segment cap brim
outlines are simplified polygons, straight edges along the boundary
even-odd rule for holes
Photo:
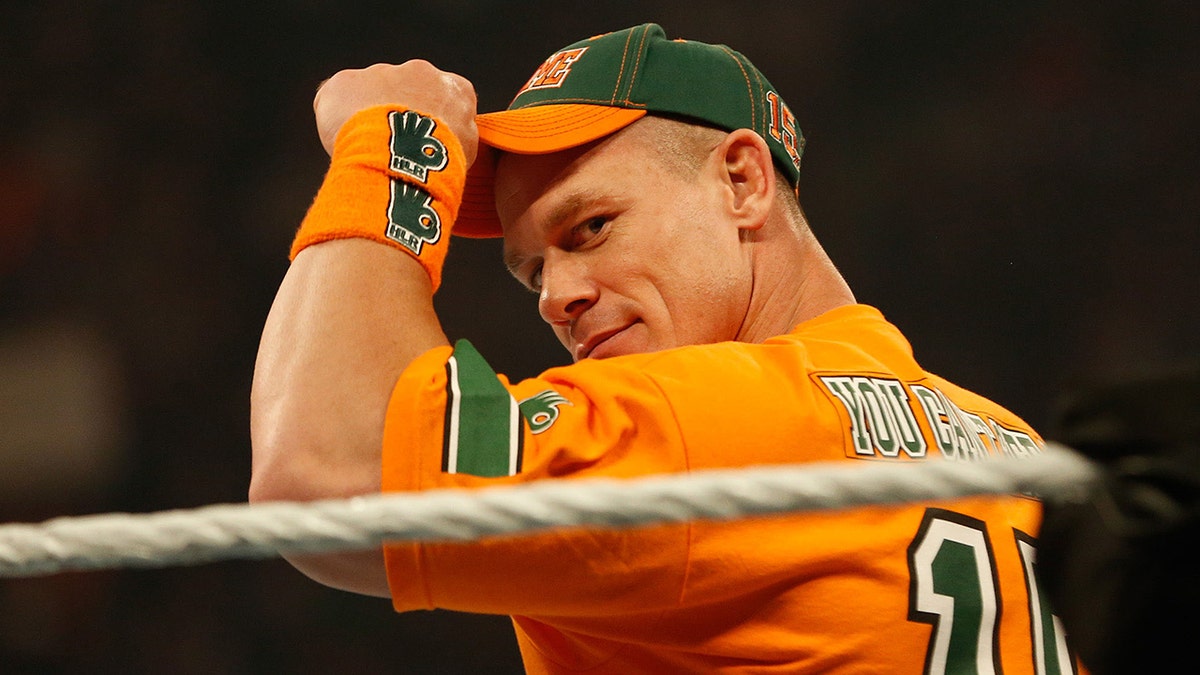
[[[475,238],[501,237],[502,231],[495,209],[493,188],[496,154],[485,148],[491,148],[518,154],[546,154],[568,149],[602,138],[623,128],[645,115],[645,110],[586,104],[555,104],[482,114],[476,117],[481,147],[478,157],[468,172],[463,198],[453,230],[456,235]]]

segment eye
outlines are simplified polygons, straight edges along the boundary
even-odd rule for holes
[[[585,220],[574,227],[571,232],[572,238],[572,244],[577,247],[584,245],[596,237],[602,234],[610,220],[609,216],[597,216]]]
[[[535,293],[540,293],[542,285],[542,273],[543,265],[539,263],[533,270],[527,282],[528,287]]]

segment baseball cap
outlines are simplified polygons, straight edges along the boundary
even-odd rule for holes
[[[576,42],[552,54],[525,83],[506,110],[476,116],[481,145],[505,152],[524,154],[553,153],[598,140],[623,128],[649,113],[680,117],[727,130],[751,128],[766,140],[777,166],[796,190],[804,138],[790,109],[767,79],[745,56],[724,45],[668,38],[661,26],[649,23]],[[459,236],[481,238],[502,236],[493,196],[494,154],[483,149],[468,173],[464,197],[453,232]]]

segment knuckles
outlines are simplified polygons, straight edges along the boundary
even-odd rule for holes
[[[392,104],[402,105],[440,119],[450,127],[463,146],[469,164],[475,158],[478,135],[474,121],[477,105],[476,93],[470,81],[460,75],[441,70],[425,59],[415,59],[399,64],[376,63],[364,68],[341,70],[320,84],[314,97],[313,108],[321,141],[327,151],[332,153],[334,139],[343,124],[358,111],[372,106]]]

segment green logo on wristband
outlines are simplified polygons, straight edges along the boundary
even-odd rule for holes
[[[432,205],[432,197],[425,191],[401,180],[390,179],[391,195],[388,207],[388,223],[385,234],[388,238],[401,244],[419,256],[425,243],[434,244],[440,239],[442,230],[440,216]]]
[[[390,170],[408,176],[422,183],[426,183],[429,171],[439,171],[445,168],[448,162],[448,154],[445,145],[433,135],[437,125],[434,119],[412,111],[392,112],[388,116],[392,134],[390,144],[391,149]]]

